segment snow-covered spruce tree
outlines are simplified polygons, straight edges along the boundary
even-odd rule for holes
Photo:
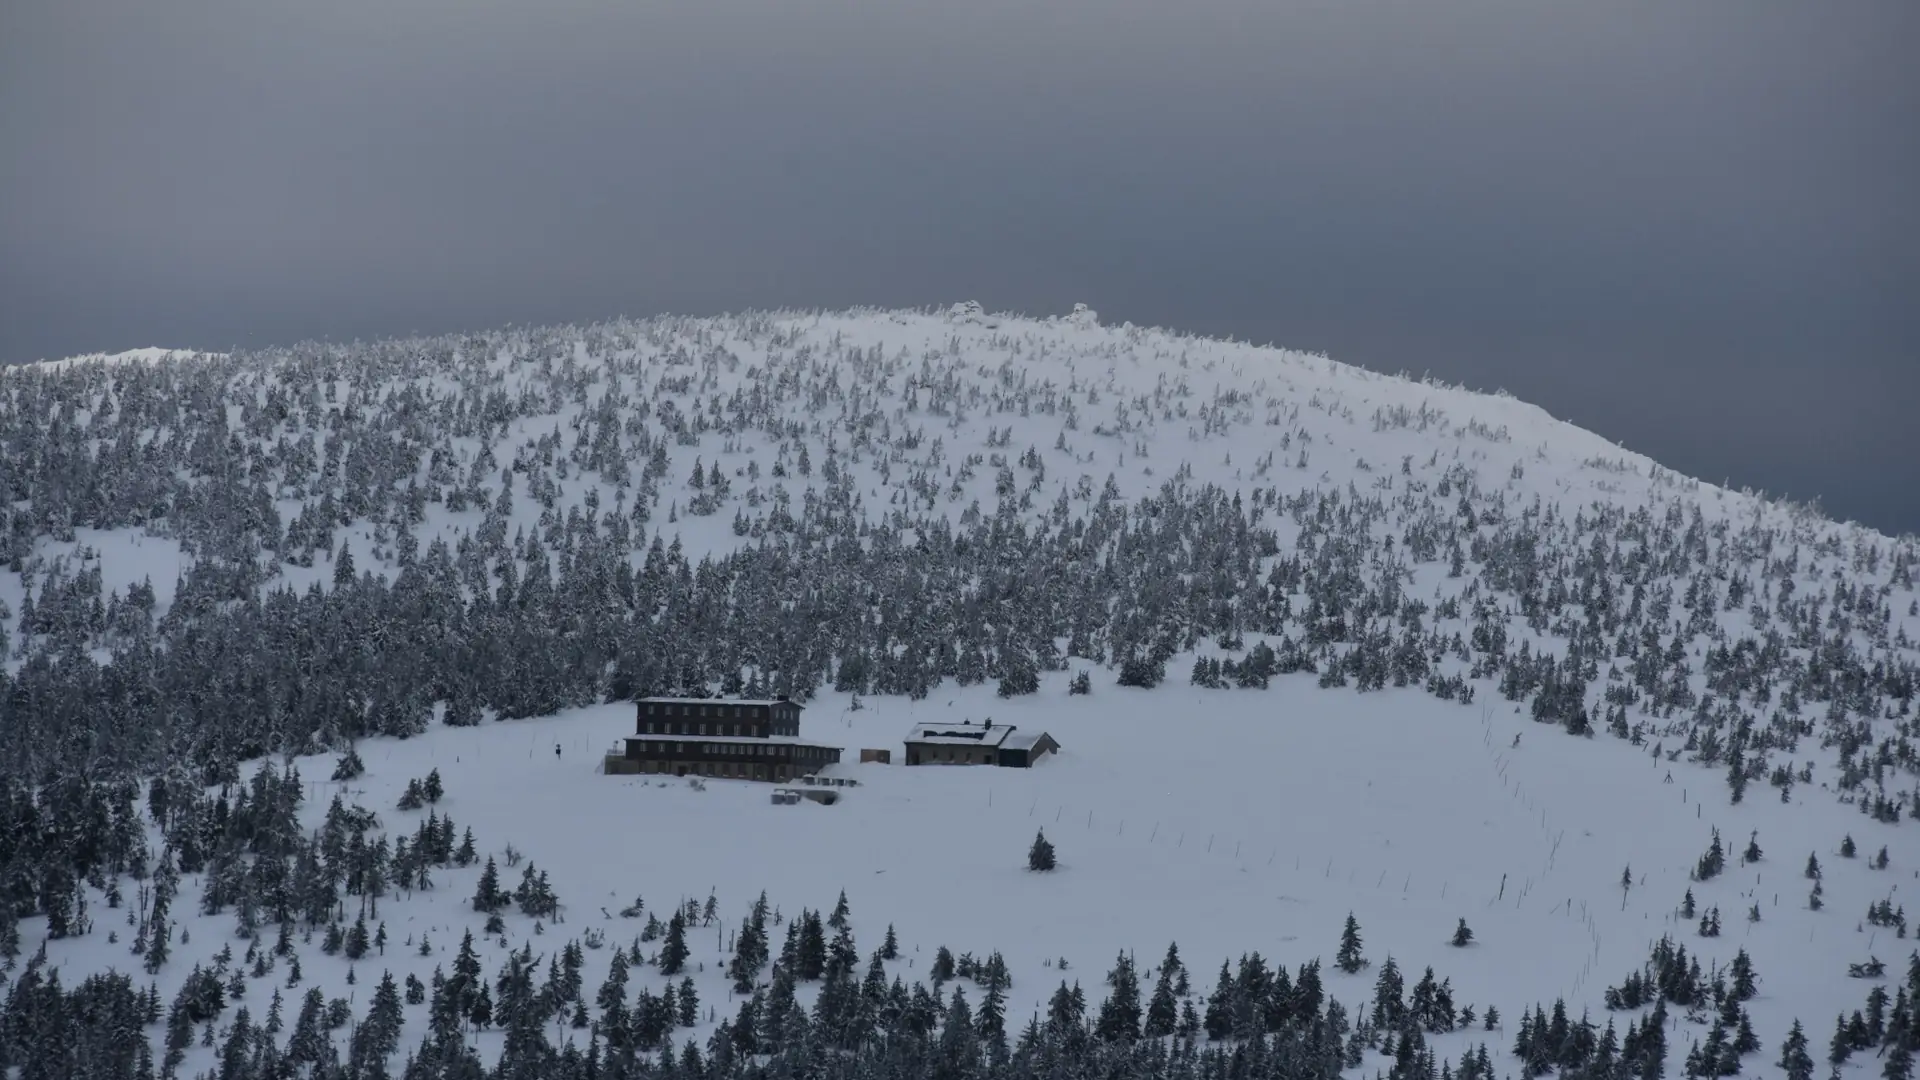
[[[1362,952],[1362,941],[1359,925],[1354,915],[1350,912],[1346,919],[1335,960],[1335,966],[1345,973],[1354,974],[1365,968],[1368,963]]]
[[[686,922],[682,912],[676,909],[669,922],[665,940],[658,955],[658,966],[662,975],[672,976],[681,974],[690,953],[686,938]]]
[[[502,909],[510,902],[510,898],[502,889],[499,882],[499,874],[493,857],[489,855],[487,859],[472,902],[473,909],[477,912],[486,913],[494,913]]]
[[[1706,882],[1719,875],[1725,867],[1726,859],[1724,847],[1717,829],[1712,830],[1710,847],[1699,859],[1693,872],[1693,880]]]
[[[357,778],[365,773],[366,769],[365,765],[355,749],[350,747],[337,763],[331,775],[331,779],[336,782],[343,782]]]
[[[1029,660],[1023,657],[1008,663],[1008,667],[1001,676],[997,689],[997,695],[1002,698],[1009,698],[1037,693],[1039,686],[1038,671]]]
[[[1116,683],[1121,686],[1148,689],[1156,687],[1165,679],[1165,661],[1154,657],[1135,655],[1122,661]]]
[[[1028,852],[1027,869],[1034,872],[1049,872],[1055,870],[1057,865],[1056,855],[1054,847],[1041,830],[1037,834]]]
[[[1895,1039],[1887,1049],[1881,1074],[1882,1080],[1912,1080],[1914,1073],[1914,1055],[1908,1044],[1908,1039]]]
[[[1099,1010],[1094,1034],[1108,1042],[1129,1042],[1139,1039],[1141,1032],[1142,1012],[1139,981],[1130,956],[1123,951],[1106,977],[1109,993]]]

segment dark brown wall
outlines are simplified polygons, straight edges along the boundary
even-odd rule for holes
[[[626,760],[660,766],[662,771],[671,773],[683,768],[690,774],[719,775],[706,767],[746,770],[746,778],[772,780],[791,779],[814,771],[826,765],[839,763],[842,756],[841,748],[814,745],[768,744],[768,749],[784,751],[784,755],[754,755],[709,753],[700,749],[704,742],[696,736],[690,738],[642,736],[628,739],[625,745]],[[667,742],[666,748],[645,749],[642,745],[646,741]],[[811,755],[800,754],[802,750],[812,751]],[[674,749],[676,743],[683,749]]]
[[[979,746],[962,746],[908,742],[905,746],[908,764],[959,764],[992,765],[997,763],[999,751],[995,748]]]
[[[720,700],[703,703],[664,703],[643,700],[637,703],[635,733],[641,735],[659,734],[700,737],[702,724],[706,725],[705,734],[750,737],[765,737],[771,735],[798,736],[800,706],[790,704],[773,706],[762,704],[745,704]],[[647,730],[649,722],[655,725],[652,731]]]

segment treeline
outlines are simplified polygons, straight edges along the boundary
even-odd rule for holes
[[[224,950],[211,968],[195,968],[165,1010],[156,991],[118,975],[95,976],[70,991],[38,955],[15,980],[0,1015],[0,1068],[17,1068],[21,1079],[141,1080],[176,1073],[193,1047],[212,1048],[215,1067],[201,1075],[227,1080],[283,1077],[703,1078],[936,1076],[962,1078],[1057,1076],[1334,1078],[1377,1055],[1391,1080],[1487,1080],[1494,1075],[1486,1045],[1468,1046],[1457,1064],[1437,1057],[1426,1036],[1445,1029],[1417,986],[1412,1002],[1377,988],[1373,1019],[1354,1018],[1321,987],[1316,960],[1290,974],[1248,953],[1207,998],[1205,1032],[1197,1031],[1187,972],[1174,945],[1158,968],[1141,976],[1124,953],[1105,977],[1105,997],[1094,1007],[1078,982],[1061,982],[1042,1013],[1020,1022],[1005,1015],[1006,968],[998,959],[948,966],[911,985],[887,971],[884,945],[861,964],[841,914],[828,921],[834,940],[815,973],[806,960],[808,935],[822,933],[817,912],[786,923],[789,946],[728,1018],[723,1015],[704,1039],[675,1035],[703,1023],[701,1003],[690,979],[631,990],[631,971],[669,966],[665,949],[648,958],[638,943],[613,950],[606,977],[589,998],[581,942],[571,941],[544,958],[523,945],[487,978],[469,933],[445,970],[437,965],[428,981],[382,972],[363,1011],[314,987],[297,1000],[275,985],[263,1002],[245,963]],[[397,1065],[390,1062],[410,1021],[420,1038]],[[743,933],[770,918],[764,896],[743,923]],[[475,1045],[485,1031],[500,1055],[486,1063]],[[736,945],[735,963],[755,964],[754,945]],[[157,1063],[148,1033],[159,1027],[162,1047]],[[811,1008],[800,1002],[799,988],[815,985]]]

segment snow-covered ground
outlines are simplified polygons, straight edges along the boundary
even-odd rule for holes
[[[1280,676],[1268,691],[1191,688],[1183,654],[1156,690],[1129,689],[1080,659],[1023,698],[943,683],[926,700],[824,693],[807,705],[801,734],[844,746],[893,750],[915,722],[992,719],[1054,734],[1064,750],[1031,769],[843,765],[861,783],[834,805],[771,806],[767,784],[600,775],[600,755],[635,725],[628,703],[359,744],[368,773],[343,785],[329,782],[335,754],[298,759],[313,828],[336,793],[378,812],[390,835],[408,834],[425,812],[394,809],[407,783],[437,769],[449,794],[439,805],[496,857],[511,847],[549,873],[565,920],[535,936],[531,919],[509,915],[506,942],[482,939],[488,973],[526,942],[543,954],[592,928],[625,945],[642,925],[617,914],[639,895],[653,911],[715,895],[722,919],[691,938],[701,998],[730,1020],[725,943],[762,890],[784,913],[829,908],[844,889],[863,955],[894,925],[904,951],[892,968],[912,982],[938,949],[1005,956],[1011,970],[1010,1025],[1040,1010],[1061,979],[1081,981],[1093,999],[1116,954],[1135,952],[1146,968],[1176,941],[1203,999],[1220,964],[1254,950],[1289,967],[1321,956],[1332,996],[1363,1010],[1379,965],[1390,955],[1413,983],[1427,966],[1452,981],[1455,1002],[1509,1017],[1559,998],[1603,1023],[1602,992],[1646,963],[1652,943],[1669,933],[1712,968],[1747,950],[1762,979],[1750,1009],[1769,1063],[1793,1018],[1823,1041],[1829,1016],[1860,1007],[1866,989],[1842,965],[1877,955],[1899,972],[1912,945],[1860,920],[1870,903],[1920,888],[1920,844],[1835,798],[1833,752],[1809,739],[1792,765],[1813,767],[1787,804],[1763,781],[1730,806],[1723,774],[1617,739],[1569,739],[1477,680],[1475,704],[1444,701],[1415,689],[1319,690],[1311,674]],[[485,366],[510,391],[534,369],[578,366],[594,389],[648,402],[657,434],[667,401],[685,417],[771,393],[790,439],[748,426],[676,443],[649,529],[699,554],[755,543],[729,527],[736,512],[761,517],[777,459],[794,494],[819,486],[829,447],[873,521],[907,505],[957,521],[996,502],[994,454],[1042,461],[1032,515],[1061,498],[1082,513],[1110,475],[1126,500],[1149,495],[1177,476],[1241,493],[1327,491],[1379,496],[1395,509],[1384,530],[1401,533],[1471,478],[1518,514],[1537,503],[1572,517],[1593,504],[1699,507],[1709,524],[1773,526],[1807,546],[1799,581],[1821,589],[1866,546],[1912,545],[1689,479],[1513,399],[1372,374],[1316,356],[1098,324],[1089,313],[1045,321],[962,311],[858,312],[612,331],[625,347],[522,364],[504,353]],[[303,949],[306,980],[363,1004],[380,969],[426,978],[484,918],[471,908],[478,867],[437,871],[434,890],[386,900],[387,952],[355,964]],[[111,591],[151,578],[163,612],[188,555],[161,531],[83,529],[35,538],[40,559],[96,560]],[[191,877],[177,917],[189,934],[159,978],[163,997],[232,940],[232,915],[198,916]],[[76,978],[133,960],[101,911],[94,935],[49,943],[49,960]],[[580,428],[590,411],[584,396],[510,423],[491,449],[504,466],[527,440]],[[582,470],[559,481],[556,506],[615,505],[619,485]],[[382,528],[363,519],[341,530],[359,568],[393,571]],[[709,517],[686,513],[694,464],[730,476],[733,491]],[[417,536],[454,541],[479,529],[485,512],[431,507]],[[1342,975],[1330,963],[1348,912],[1359,921],[1373,969]],[[1433,603],[1461,595],[1442,561],[1408,569],[1405,591]],[[1443,1057],[1486,1039],[1498,1056],[1513,1045],[1509,1028],[1438,1036]],[[274,573],[298,590],[332,581],[331,556],[307,567],[278,562]],[[1717,828],[1730,865],[1712,882],[1688,879]],[[1026,849],[1041,828],[1059,849],[1058,872],[1028,873]],[[1701,912],[1718,907],[1726,929],[1707,939],[1678,910],[1690,888]],[[539,535],[543,506],[521,488],[509,524]],[[1893,626],[1920,637],[1909,590],[1890,590]],[[1675,1013],[1672,1070],[1705,1031]],[[1825,911],[1808,911],[1808,854],[1825,866]],[[1273,514],[1281,558],[1293,554],[1300,523]],[[0,573],[0,601],[20,611],[23,578]],[[1515,637],[1548,646],[1508,604],[1502,613]],[[410,1006],[403,1048],[419,1042],[425,1010]],[[1069,696],[1068,678],[1093,668],[1093,693]],[[605,951],[589,955],[588,989],[605,975]],[[1475,935],[1466,949],[1448,944],[1462,918]],[[931,499],[908,491],[916,472],[932,478]],[[810,479],[793,474],[801,446],[812,453]],[[479,440],[458,438],[462,476]],[[288,518],[312,499],[283,491]],[[1747,631],[1744,611],[1728,610],[1720,622]],[[29,954],[44,920],[24,922]],[[1765,856],[1742,864],[1750,836]],[[1887,870],[1866,863],[1885,844]],[[1036,470],[1013,464],[1023,489]],[[1837,853],[1850,833],[1860,857]]]
[[[596,706],[547,718],[361,744],[367,774],[349,783],[328,782],[334,755],[295,761],[310,789],[306,823],[316,828],[334,794],[376,810],[391,833],[410,833],[427,811],[393,810],[407,783],[437,769],[448,792],[436,808],[479,837],[483,856],[516,849],[551,876],[565,922],[535,938],[529,918],[509,916],[507,945],[544,954],[592,927],[614,946],[636,941],[642,923],[616,914],[640,896],[652,911],[717,896],[720,924],[690,938],[701,997],[727,1020],[739,1006],[722,974],[733,929],[763,889],[784,913],[829,909],[844,889],[863,951],[896,926],[904,953],[891,969],[913,982],[943,944],[957,954],[1003,952],[1013,973],[1009,1018],[1038,1013],[1062,978],[1094,993],[1117,952],[1155,957],[1177,942],[1203,995],[1219,962],[1253,950],[1287,965],[1332,955],[1348,912],[1359,920],[1372,968],[1354,977],[1327,970],[1328,993],[1364,1009],[1379,964],[1391,955],[1412,982],[1426,966],[1452,980],[1456,1003],[1506,1015],[1562,997],[1603,1024],[1600,993],[1643,965],[1655,940],[1670,933],[1709,966],[1724,967],[1744,947],[1763,979],[1750,1010],[1762,1031],[1856,1007],[1862,988],[1831,960],[1903,957],[1907,944],[1859,923],[1859,911],[1915,878],[1914,855],[1899,831],[1813,797],[1801,806],[1761,797],[1731,809],[1711,779],[1621,743],[1581,744],[1496,707],[1451,705],[1408,690],[1364,696],[1318,690],[1302,675],[1264,691],[1101,688],[1069,697],[1064,677],[1047,679],[1041,694],[1008,702],[979,687],[918,702],[825,695],[804,714],[802,733],[847,747],[893,749],[916,721],[987,718],[1054,733],[1064,750],[1031,769],[840,765],[858,783],[834,805],[771,806],[766,783],[599,775],[599,754],[635,727],[631,705]],[[438,872],[435,889],[386,901],[387,953],[358,963],[303,950],[306,979],[363,1005],[378,970],[427,979],[465,932],[474,931],[490,972],[510,951],[479,933],[485,918],[470,906],[479,867]],[[186,917],[170,968],[178,975],[233,942],[231,914]],[[52,943],[51,960],[73,974],[128,964],[125,948],[94,937]],[[1688,880],[1717,826],[1734,865],[1712,883]],[[1722,909],[1722,937],[1703,940],[1677,910],[1690,888],[1701,910]],[[1026,871],[1026,849],[1039,829],[1057,846],[1061,868],[1049,875]],[[1511,1029],[1438,1036],[1442,1054],[1510,1042]],[[1822,858],[1828,911],[1807,911],[1806,854]],[[1669,1043],[1682,1055],[1704,1031],[1677,1019]],[[1885,843],[1899,853],[1888,871],[1870,870],[1865,858]],[[1738,865],[1750,832],[1766,853],[1758,865]],[[1460,918],[1475,931],[1468,948],[1448,944]],[[604,976],[604,953],[589,957],[588,987]],[[412,1008],[405,1045],[421,1037],[422,1013]],[[1848,833],[1863,853],[1847,861],[1836,850]],[[678,981],[637,970],[635,987]],[[425,936],[438,946],[430,958],[410,947]]]

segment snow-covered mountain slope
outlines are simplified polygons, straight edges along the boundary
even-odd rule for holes
[[[192,350],[179,350],[155,347],[143,347],[111,353],[92,353],[52,360],[30,362],[19,366],[20,370],[33,370],[53,372],[79,365],[94,364],[150,364],[176,357],[188,357],[210,355]]]
[[[294,1023],[301,994],[343,999],[338,1068],[365,1071],[385,1047],[446,1069],[468,1051],[511,1076],[661,1069],[659,1041],[697,1045],[708,1072],[1028,1069],[1055,1056],[1143,1075],[1225,1067],[1264,1026],[1262,1069],[1286,1075],[1571,1072],[1646,1076],[1661,1047],[1640,1033],[1612,1048],[1578,1022],[1662,1030],[1668,1068],[1772,1073],[1796,1018],[1823,1061],[1832,1015],[1862,1010],[1858,1049],[1898,1061],[1913,1033],[1901,882],[1917,879],[1915,543],[1685,478],[1513,399],[1368,373],[1325,358],[1099,322],[1091,312],[1031,320],[960,305],[945,312],[774,313],[49,368],[0,374],[1,747],[11,780],[0,857],[24,950],[15,985],[117,969],[180,1009],[173,1021],[83,1037],[116,1064],[178,1043],[182,1074],[269,1075],[285,1058],[332,1067],[323,1035]],[[765,785],[600,775],[600,754],[634,727],[632,696],[786,694],[807,702],[803,732],[848,748],[900,748],[914,722],[989,718],[1054,733],[1064,750],[1031,770],[842,766],[859,783],[837,805],[770,806]],[[760,893],[786,918],[848,898],[856,963],[800,982],[806,1032],[779,1019],[798,959],[748,972],[738,997],[727,969]],[[1147,1003],[1169,941],[1192,976],[1165,998],[1202,1028],[1167,1054],[1130,1037],[1129,982]],[[489,921],[472,903],[489,855],[509,890],[537,865],[560,910]],[[428,989],[467,931],[500,1013],[485,1029],[432,1018],[474,1011],[473,980]],[[944,1017],[913,1001],[941,946],[981,961],[958,1009],[943,979]],[[646,915],[695,905],[686,970],[667,975]],[[1669,936],[1690,961],[1659,971],[1660,1012],[1623,985]],[[354,961],[321,947],[362,915],[387,941]],[[662,1032],[657,994],[685,978],[704,1004]],[[849,995],[890,925],[900,943],[879,984]],[[381,972],[422,983],[421,1001],[372,1004]],[[1367,968],[1334,966],[1347,914],[1360,925]],[[1064,978],[1085,990],[1088,1036],[1053,999]],[[1044,828],[1060,869],[1029,874],[1026,849]],[[432,771],[447,794],[429,808],[396,805]],[[473,834],[477,861],[463,866],[441,812]],[[1291,985],[1311,962],[1337,1013]],[[331,780],[350,741],[367,771]],[[11,1063],[53,1060],[16,1034]],[[279,986],[286,1030],[260,1026]],[[156,869],[178,894],[155,917]],[[1415,987],[1430,966],[1451,1004]],[[1209,1007],[1223,960],[1235,978]],[[1885,978],[1849,977],[1877,956]]]

